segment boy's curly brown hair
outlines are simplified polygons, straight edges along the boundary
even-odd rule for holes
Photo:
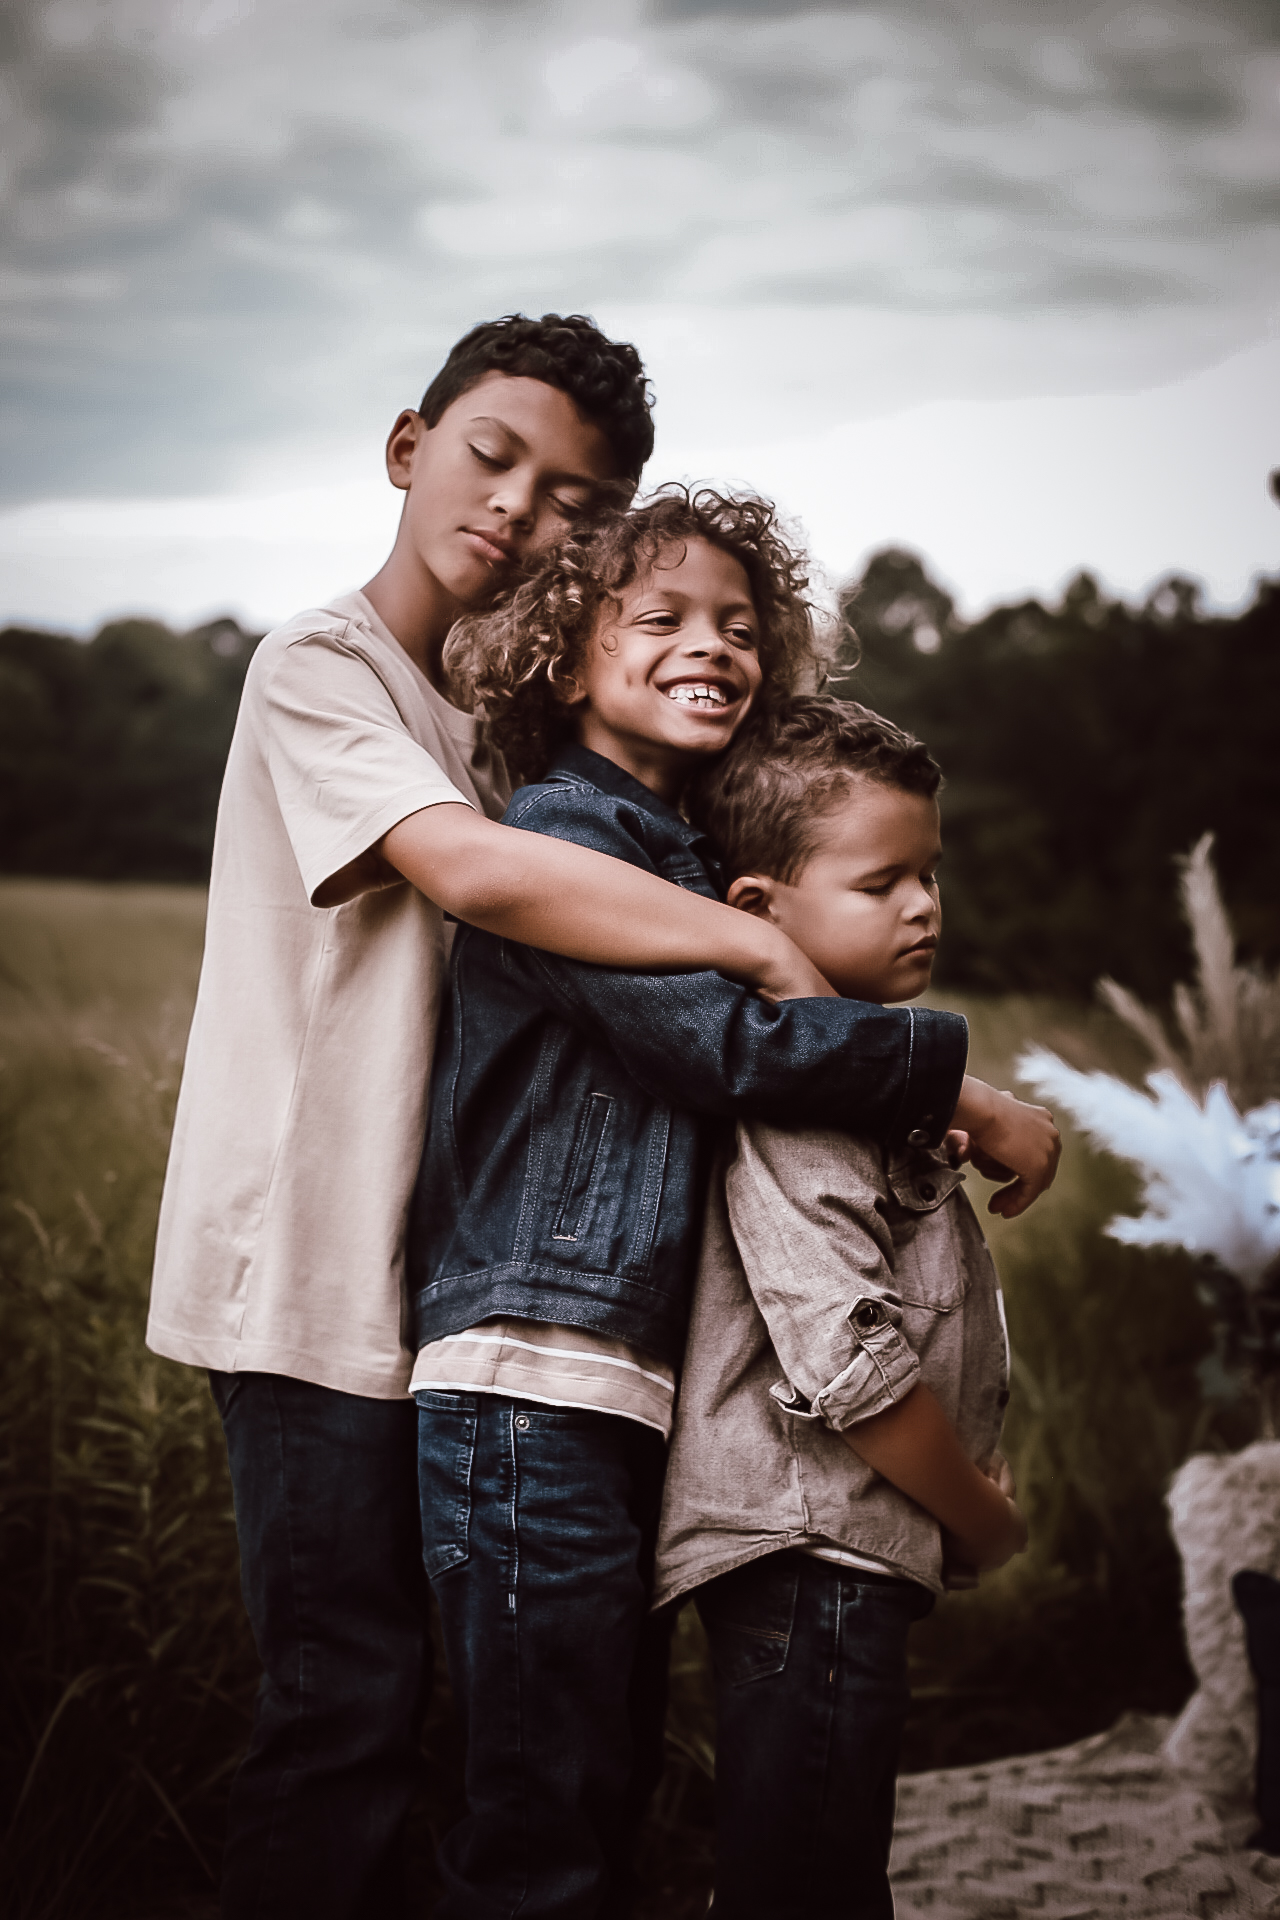
[[[452,630],[444,654],[445,669],[461,700],[480,706],[517,785],[540,780],[561,744],[573,735],[573,716],[558,694],[580,668],[602,609],[663,553],[699,538],[738,559],[747,576],[760,626],[759,655],[764,679],[756,707],[816,686],[824,676],[830,653],[810,596],[806,556],[782,536],[774,506],[762,498],[669,486],[627,512],[618,508],[576,528],[532,563],[532,573],[496,609],[464,618]]]

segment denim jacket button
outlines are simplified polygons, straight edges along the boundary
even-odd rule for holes
[[[919,1148],[927,1146],[929,1142],[928,1132],[923,1128],[915,1128],[907,1135],[907,1144],[912,1147]]]

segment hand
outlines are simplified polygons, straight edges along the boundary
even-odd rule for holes
[[[1025,1518],[1013,1500],[1001,1493],[999,1507],[995,1506],[980,1538],[963,1537],[943,1530],[944,1564],[954,1570],[959,1585],[966,1584],[965,1576],[995,1571],[1027,1548],[1028,1532]]]
[[[966,1146],[960,1154],[988,1178],[1011,1182],[990,1198],[989,1212],[1011,1219],[1025,1212],[1054,1181],[1061,1152],[1061,1137],[1049,1110],[1022,1102],[1007,1092],[1000,1092],[966,1075],[946,1143],[963,1140]]]
[[[999,1449],[995,1449],[985,1463],[980,1463],[981,1469],[985,1476],[994,1483],[1002,1494],[1011,1502],[1016,1502],[1016,1482],[1010,1465]]]
[[[837,997],[835,990],[813,963],[783,931],[770,923],[761,921],[757,923],[767,943],[763,967],[759,968],[755,986],[760,997],[771,1002],[810,997]]]

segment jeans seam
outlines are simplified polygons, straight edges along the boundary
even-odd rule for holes
[[[264,1870],[259,1884],[258,1915],[263,1916],[266,1892],[272,1881],[273,1856],[277,1853],[277,1834],[285,1799],[293,1792],[298,1770],[297,1739],[303,1713],[306,1690],[305,1676],[306,1660],[302,1624],[292,1512],[286,1470],[286,1424],[281,1414],[278,1386],[273,1378],[270,1389],[272,1410],[276,1425],[282,1489],[282,1507],[285,1523],[294,1623],[294,1639],[297,1650],[297,1696],[289,1739],[289,1763],[280,1770],[273,1795],[271,1821],[264,1853]]]
[[[520,1565],[519,1521],[519,1458],[515,1424],[518,1409],[511,1404],[505,1424],[508,1439],[511,1477],[510,1528],[511,1560],[508,1568],[510,1628],[514,1644],[513,1670],[516,1699],[516,1725],[518,1761],[521,1780],[522,1882],[519,1894],[512,1909],[513,1920],[523,1909],[529,1895],[531,1838],[529,1828],[529,1794],[527,1790],[521,1650],[518,1597]]]

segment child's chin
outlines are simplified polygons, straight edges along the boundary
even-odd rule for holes
[[[928,989],[931,983],[932,967],[931,963],[904,968],[892,988],[883,997],[886,1001],[903,1002],[913,999]]]

